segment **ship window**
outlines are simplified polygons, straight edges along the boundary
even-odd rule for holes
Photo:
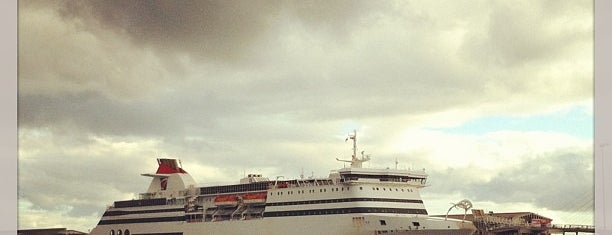
[[[363,187],[359,187],[360,190],[363,190]]]
[[[109,235],[115,235],[115,231],[114,230],[110,230]]]
[[[117,230],[117,235],[122,235],[122,230]]]
[[[384,220],[380,220],[380,225],[384,225],[382,226],[386,225],[386,221]]]
[[[130,232],[127,228],[124,233],[124,235],[130,235]]]
[[[413,225],[417,227],[421,225],[420,224],[419,222],[412,222]]]
[[[386,191],[386,188],[383,188],[383,191]]]
[[[404,192],[404,189],[401,189],[402,192]]]

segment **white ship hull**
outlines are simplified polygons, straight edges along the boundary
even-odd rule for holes
[[[281,217],[236,221],[202,222],[191,223],[185,222],[167,222],[115,225],[102,225],[95,228],[90,234],[95,235],[109,235],[111,230],[115,231],[128,229],[130,235],[202,235],[206,234],[229,235],[260,234],[273,235],[317,235],[321,234],[338,235],[361,235],[384,234],[402,235],[415,234],[444,235],[468,235],[473,233],[475,229],[471,223],[452,220],[445,221],[421,216],[417,217],[411,216],[393,216],[377,214],[365,215],[345,214],[347,215],[325,215],[309,216]],[[416,221],[422,226],[416,227],[411,225]],[[385,220],[386,225],[381,225],[380,220]],[[364,219],[353,219],[362,217]]]

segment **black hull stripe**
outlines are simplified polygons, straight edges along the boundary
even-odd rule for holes
[[[183,233],[181,232],[176,232],[174,233],[136,233],[131,235],[183,235]]]
[[[185,216],[180,216],[176,217],[168,217],[148,218],[124,219],[108,220],[102,220],[97,224],[99,225],[112,224],[120,224],[141,223],[145,223],[164,222],[168,222],[185,221]]]
[[[168,204],[166,198],[156,198],[154,199],[145,199],[135,200],[119,201],[115,201],[114,203],[114,207],[117,208],[135,207],[150,206],[157,206],[164,205]]]
[[[168,209],[148,210],[128,211],[107,211],[102,215],[105,216],[117,216],[121,215],[138,214],[160,213],[167,212],[176,212],[183,211],[184,213],[185,209],[183,208],[170,208],[172,209]]]
[[[267,203],[266,206],[281,206],[294,205],[317,204],[333,203],[348,202],[365,201],[388,202],[413,203],[418,203],[422,204],[423,202],[422,200],[404,199],[381,198],[342,198],[340,199],[333,199],[319,200],[297,201],[283,202]]]
[[[420,214],[427,215],[427,211],[424,209],[413,209],[391,208],[369,207],[355,207],[353,208],[338,208],[328,209],[306,210],[297,210],[285,211],[265,212],[263,217],[275,217],[298,216],[321,215],[342,214],[365,213],[382,213],[405,214]]]
[[[282,217],[299,216],[322,215],[344,214],[365,213],[380,213],[403,214],[418,214],[427,215],[427,211],[424,209],[413,209],[391,208],[369,207],[356,207],[352,208],[338,208],[326,209],[304,210],[281,211],[269,212],[264,212],[264,217]],[[126,219],[106,220],[101,220],[97,225],[116,224],[146,223],[165,222],[171,222],[184,221],[186,220],[185,216],[180,216],[176,217],[169,217],[147,218]]]

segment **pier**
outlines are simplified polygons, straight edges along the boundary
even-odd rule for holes
[[[472,209],[472,214],[439,215],[434,217],[445,217],[455,219],[471,221],[476,226],[477,230],[474,234],[477,235],[542,235],[559,234],[570,235],[582,233],[589,233],[594,234],[595,230],[594,226],[588,225],[552,224],[552,219],[530,212],[495,213],[491,212],[485,214],[483,210]]]
[[[595,232],[595,227],[591,225],[560,225],[554,224],[549,227],[549,232],[552,234],[567,234],[565,233],[572,234],[586,233],[590,233],[594,234]]]

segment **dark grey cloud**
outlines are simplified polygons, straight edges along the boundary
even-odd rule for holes
[[[277,28],[287,22],[300,22],[312,31],[323,31],[323,34],[335,34],[334,36],[346,37],[342,32],[348,33],[353,24],[384,4],[370,4],[366,1],[268,1],[248,2],[247,1],[182,1],[178,2],[162,1],[62,1],[58,11],[66,18],[82,18],[94,27],[99,26],[129,37],[134,45],[151,47],[168,55],[188,54],[196,58],[212,59],[212,61],[235,62],[252,59],[252,54],[259,54],[260,45],[275,46],[269,42],[276,42]]]
[[[484,30],[476,30],[465,35],[463,50],[470,56],[465,58],[480,61],[485,67],[492,66],[499,68],[508,68],[521,67],[536,63],[544,63],[551,58],[557,58],[569,50],[589,40],[592,36],[591,20],[586,16],[592,12],[592,1],[576,1],[571,4],[567,1],[527,1],[527,6],[510,2],[489,2],[492,6],[488,15],[488,20],[484,21]],[[584,53],[592,54],[589,50]]]
[[[19,165],[19,194],[20,200],[26,200],[32,203],[33,208],[48,211],[62,210],[62,208],[69,208],[65,215],[71,217],[88,216],[94,214],[101,216],[105,206],[115,200],[127,200],[133,198],[121,198],[134,193],[145,192],[148,182],[144,177],[139,177],[138,173],[145,173],[153,170],[144,168],[149,165],[154,165],[154,162],[143,162],[138,158],[130,157],[118,152],[107,152],[108,155],[101,155],[96,152],[105,150],[94,148],[98,147],[93,141],[83,142],[79,150],[72,147],[73,151],[69,153],[62,150],[68,142],[73,145],[73,141],[61,137],[47,138],[45,151],[38,154],[31,155],[27,158],[20,158]],[[154,150],[144,150],[149,152],[153,157]],[[92,159],[97,159],[95,164],[90,163]]]
[[[153,135],[162,136],[170,132],[181,133],[182,127],[171,121],[161,121],[174,119],[170,111],[165,111],[163,107],[156,105],[148,105],[141,102],[129,103],[115,102],[99,94],[93,93],[81,93],[53,96],[31,95],[19,95],[19,124],[21,128],[47,128],[59,132],[84,132],[95,135],[108,135],[119,136],[124,135],[149,136]]]

